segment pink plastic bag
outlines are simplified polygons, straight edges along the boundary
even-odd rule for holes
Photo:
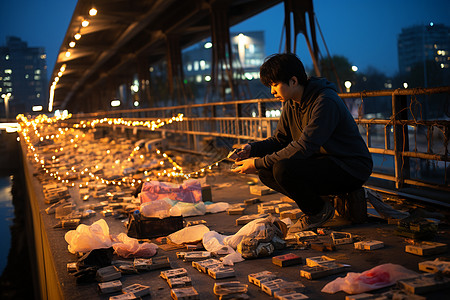
[[[112,245],[117,255],[126,258],[131,258],[129,257],[138,258],[148,258],[153,256],[156,254],[158,247],[156,244],[146,242],[139,244],[138,240],[133,238],[128,237],[125,233],[120,233],[115,239],[115,243]]]
[[[333,294],[341,290],[349,294],[357,294],[389,286],[394,284],[399,280],[417,276],[417,273],[403,267],[404,266],[389,263],[387,264],[379,265],[369,270],[359,273],[349,272],[346,277],[340,277],[324,286],[322,292]]]
[[[174,201],[180,201],[190,203],[196,203],[202,201],[201,186],[200,181],[193,179],[185,181],[183,184],[176,184],[167,182],[153,181],[145,182],[143,185],[140,196],[141,203],[164,199],[164,198],[168,198]]]

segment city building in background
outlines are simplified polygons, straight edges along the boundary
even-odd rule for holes
[[[240,99],[258,97],[263,90],[267,90],[261,83],[259,79],[259,69],[263,62],[265,57],[265,44],[263,31],[251,31],[253,32],[230,33],[233,58],[233,69],[235,78],[245,90],[245,95],[240,95]],[[183,65],[184,77],[189,86],[193,87],[194,95],[196,102],[203,102],[204,97],[211,79],[212,53],[212,43],[210,39],[206,39],[190,47],[183,52]]]
[[[450,69],[450,27],[440,24],[431,23],[427,25],[418,25],[402,29],[402,30],[398,37],[398,52],[399,70],[401,74],[406,74],[412,72],[414,67],[418,65],[425,66],[427,62],[434,62],[435,66],[441,69]],[[427,71],[425,67],[425,72]]]
[[[43,111],[48,98],[46,54],[44,48],[40,47],[28,47],[27,43],[16,37],[10,36],[6,38],[6,46],[0,46],[0,118],[15,118],[16,115],[22,113]]]

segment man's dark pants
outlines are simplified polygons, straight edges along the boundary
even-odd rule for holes
[[[337,195],[351,192],[359,188],[363,185],[363,181],[351,175],[336,164],[333,160],[326,156],[319,156],[306,159],[286,159],[278,161],[274,164],[272,169],[259,169],[258,174],[262,183],[294,200],[302,211],[307,215],[314,215],[320,212],[324,204],[324,200],[319,196],[333,195]]]

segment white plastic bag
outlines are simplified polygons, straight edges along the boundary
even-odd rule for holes
[[[204,203],[203,202],[193,203],[180,202],[175,205],[171,208],[169,212],[171,216],[177,216],[181,215],[184,217],[193,216],[204,215],[206,212],[206,207]]]
[[[197,242],[201,241],[205,233],[209,232],[210,231],[208,227],[204,225],[196,225],[192,226],[186,227],[167,236],[168,239],[172,242],[176,244],[194,243]]]
[[[417,273],[403,267],[404,266],[388,263],[387,264],[383,264],[361,273],[357,273],[351,272],[347,273],[346,277],[340,277],[324,286],[322,292],[333,294],[341,290],[349,294],[357,294],[372,290],[389,286],[394,284],[399,280],[417,276]]]
[[[234,252],[234,250],[229,246],[224,244],[223,240],[227,237],[226,236],[220,234],[215,231],[209,231],[203,235],[202,242],[205,249],[210,252],[214,252],[220,254],[229,254]]]
[[[229,203],[225,202],[216,202],[218,203],[214,203],[206,205],[206,213],[216,213],[224,211],[226,211],[229,207],[230,206]]]
[[[262,218],[260,218],[250,222],[244,226],[235,234],[231,236],[225,237],[224,242],[225,244],[230,246],[234,249],[236,249],[238,245],[242,240],[244,237],[249,236],[253,233],[258,232],[264,230],[266,226],[264,220],[266,219]]]
[[[104,248],[108,248],[112,246],[112,241],[109,232],[109,227],[104,219],[100,219],[89,226],[84,224],[80,224],[75,230],[68,231],[65,235],[65,239],[68,244],[68,248],[69,252],[74,253],[80,252],[85,253],[90,251],[94,249]]]
[[[158,248],[157,244],[145,242],[140,244],[138,240],[133,238],[128,237],[125,233],[121,233],[114,239],[115,243],[112,245],[117,255],[126,258],[134,257],[143,258],[148,258],[154,256],[156,253]]]
[[[147,202],[142,203],[140,207],[140,211],[142,215],[146,217],[165,218],[170,216],[170,209],[173,207],[164,199],[160,199],[162,200],[158,200]]]

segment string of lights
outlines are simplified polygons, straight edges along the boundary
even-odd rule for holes
[[[72,178],[77,180],[87,175],[93,180],[106,184],[119,185],[126,184],[133,186],[140,184],[145,181],[151,181],[150,176],[143,180],[134,178],[131,176],[125,176],[112,180],[104,178],[95,174],[99,167],[96,165],[90,168],[96,171],[85,168],[78,169],[73,166],[67,171],[61,173],[47,168],[45,164],[45,159],[41,158],[31,141],[30,132],[32,126],[35,138],[40,141],[49,140],[55,140],[64,136],[69,133],[74,136],[69,140],[75,149],[78,147],[76,140],[86,137],[86,133],[77,132],[75,128],[80,128],[93,127],[97,124],[106,123],[109,125],[120,125],[133,127],[140,126],[149,128],[153,130],[175,121],[179,122],[183,120],[183,114],[178,114],[177,116],[166,120],[148,121],[131,121],[120,118],[116,119],[106,118],[90,121],[83,121],[77,124],[73,125],[74,128],[59,128],[55,129],[58,133],[44,135],[40,133],[44,125],[51,125],[63,118],[50,118],[46,116],[38,116],[33,120],[29,120],[23,115],[16,117],[22,124],[20,132],[22,133],[24,140],[31,151],[35,160],[41,167],[44,172],[54,179],[64,184],[75,186],[75,182],[71,182],[68,178]],[[195,176],[204,176],[206,172],[210,170],[226,159],[224,158],[194,171],[186,173],[181,166],[177,163],[167,154],[156,148],[155,153],[163,158],[158,164],[164,166],[166,161],[172,166],[160,172],[153,172],[157,179],[162,177],[183,178],[188,179]],[[131,152],[127,160],[130,161],[138,157],[144,161],[145,159],[144,155],[136,156],[141,148],[137,145]],[[51,157],[51,165],[57,164],[58,154],[64,151],[65,147],[60,147],[53,150],[56,154]],[[148,176],[152,171],[152,169],[145,169],[143,175]],[[89,180],[79,184],[80,187],[89,185]],[[107,149],[106,154],[111,152]],[[115,163],[120,162],[118,159]]]

